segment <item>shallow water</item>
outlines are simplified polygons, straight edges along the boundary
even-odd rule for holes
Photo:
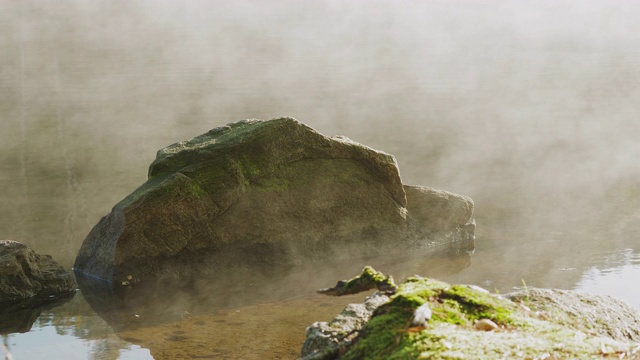
[[[70,302],[41,314],[29,332],[3,335],[3,341],[15,359],[57,358],[78,359],[262,359],[292,359],[298,357],[304,337],[304,328],[315,321],[328,321],[350,302],[361,302],[366,294],[361,294],[338,298],[314,294],[313,289],[323,283],[331,287],[341,270],[320,267],[282,274],[282,278],[273,279],[273,286],[262,287],[273,297],[286,299],[273,301],[256,299],[243,306],[225,306],[207,308],[192,298],[170,299],[166,304],[159,300],[162,310],[150,310],[144,307],[128,307],[131,301],[108,306],[94,302],[90,306],[79,292]],[[589,263],[579,265],[574,262],[558,262],[545,270],[556,282],[542,281],[551,286],[615,296],[640,308],[638,289],[632,286],[640,273],[640,254],[628,248],[592,258]],[[506,269],[497,262],[488,261],[493,254],[480,249],[473,259],[427,259],[419,258],[371,259],[362,261],[390,273],[401,274],[399,280],[415,272],[451,282],[480,284],[493,291],[506,293],[542,280],[519,278],[505,274]],[[240,303],[247,303],[247,293],[237,294],[226,296]],[[309,279],[310,284],[293,286],[293,281],[298,277]],[[345,266],[347,272],[355,273],[361,263]],[[172,319],[165,319],[170,311],[176,314]],[[287,294],[275,294],[274,289],[279,289]],[[254,293],[266,295],[259,289]],[[145,323],[144,317],[152,317]],[[311,272],[318,276],[312,279]],[[105,299],[108,304],[114,299]]]
[[[372,264],[377,268],[395,275],[398,280],[415,273],[435,277],[449,282],[479,284],[493,291],[504,293],[526,286],[548,286],[616,296],[638,307],[639,294],[635,287],[629,286],[640,272],[640,253],[627,249],[594,256],[584,264],[568,258],[545,264],[538,272],[545,275],[544,279],[525,276],[497,259],[498,252],[480,247],[471,258],[443,258],[401,257],[390,259],[368,259],[340,266],[301,267],[293,271],[276,274],[269,282],[264,281],[262,285],[252,284],[255,278],[222,296],[219,292],[201,287],[198,292],[182,296],[162,294],[157,298],[147,296],[142,303],[135,303],[139,298],[133,297],[125,300],[108,297],[87,302],[79,292],[71,302],[42,313],[29,332],[4,335],[4,340],[15,359],[38,358],[44,354],[63,356],[67,358],[111,358],[134,359],[217,358],[224,359],[247,358],[296,358],[304,340],[304,328],[315,321],[329,320],[349,302],[361,302],[365,294],[337,298],[313,294],[316,288],[333,285],[336,280],[355,274],[363,264]]]
[[[426,259],[419,257],[365,260],[310,269],[300,268],[273,276],[257,289],[246,276],[238,289],[199,289],[118,302],[106,307],[79,292],[69,303],[42,311],[29,332],[7,331],[1,338],[14,359],[293,358],[300,351],[305,327],[315,320],[328,320],[348,302],[361,301],[365,294],[344,298],[328,298],[313,294],[315,289],[354,275],[367,263],[400,279],[415,273],[448,281],[476,284],[503,293],[523,286],[552,287],[616,296],[640,308],[640,290],[632,285],[640,274],[640,152],[638,110],[640,99],[640,25],[635,16],[640,10],[638,2],[585,1],[579,6],[555,1],[465,2],[463,7],[448,1],[412,2],[374,1],[371,6],[341,1],[293,1],[191,2],[187,7],[171,1],[105,2],[72,1],[45,5],[35,0],[0,3],[0,66],[0,238],[22,241],[70,268],[84,236],[111,207],[143,182],[156,150],[235,120],[293,116],[327,135],[339,134],[396,156],[404,183],[433,186],[473,197],[477,224],[477,252],[469,259]]]
[[[575,289],[589,293],[603,295],[608,295],[623,299],[640,310],[640,297],[634,285],[640,278],[640,254],[631,249],[623,249],[621,250],[601,255],[593,259],[593,264],[583,272],[580,281],[575,285]]]

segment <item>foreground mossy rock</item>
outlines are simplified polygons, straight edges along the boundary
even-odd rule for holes
[[[18,301],[38,297],[47,298],[51,296],[70,293],[75,291],[76,285],[70,273],[48,255],[37,254],[32,248],[20,242],[9,240],[0,240],[0,303]],[[35,299],[31,303],[38,303]]]
[[[149,170],[149,180],[119,203],[93,228],[80,249],[74,268],[91,276],[125,284],[149,278],[181,278],[191,272],[214,271],[238,266],[291,265],[311,260],[340,259],[400,252],[422,247],[431,251],[448,248],[453,244],[456,250],[465,251],[473,249],[472,201],[464,196],[422,188],[403,186],[394,157],[341,137],[328,138],[294,119],[282,118],[267,121],[247,120],[214,129],[191,140],[177,143],[159,151]],[[432,214],[419,209],[435,205],[438,210]],[[417,217],[411,214],[411,207],[416,208]]]
[[[465,285],[452,285],[431,279],[414,276],[400,284],[396,293],[390,297],[377,291],[362,304],[350,305],[330,323],[318,322],[307,328],[307,337],[302,352],[303,359],[565,359],[593,359],[605,357],[631,359],[640,359],[640,312],[628,305],[611,297],[580,294],[572,291],[530,289],[503,296],[492,294],[481,288]]]

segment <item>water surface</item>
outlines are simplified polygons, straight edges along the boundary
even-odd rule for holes
[[[109,312],[79,294],[63,305],[42,311],[29,332],[9,331],[1,337],[14,359],[65,358],[91,359],[256,358],[292,358],[298,354],[306,326],[317,320],[328,320],[350,301],[361,301],[365,294],[338,299],[315,296],[314,289],[356,274],[368,262],[400,279],[415,273],[453,282],[473,283],[503,293],[524,286],[554,287],[617,296],[640,308],[640,290],[630,285],[640,274],[640,167],[639,116],[640,90],[640,24],[636,18],[640,4],[633,1],[586,1],[578,3],[551,1],[461,1],[398,2],[378,0],[369,3],[332,1],[192,1],[188,5],[171,1],[71,1],[47,4],[34,0],[0,2],[0,169],[0,238],[21,241],[71,267],[84,236],[111,207],[142,183],[157,149],[239,119],[293,116],[327,135],[339,134],[396,156],[404,182],[454,191],[474,198],[477,223],[477,252],[469,259],[428,260],[419,257],[365,260],[308,271],[300,269],[275,276],[268,282],[276,287],[254,288],[247,276],[245,295],[228,291],[219,298],[200,287],[170,303],[148,300],[148,316],[134,312],[141,308],[116,302]],[[246,294],[264,294],[249,302]],[[165,313],[150,310],[164,306]]]

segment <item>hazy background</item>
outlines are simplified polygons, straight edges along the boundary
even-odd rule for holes
[[[22,241],[70,267],[83,239],[98,220],[146,179],[147,168],[158,149],[239,119],[292,116],[327,135],[341,134],[396,156],[404,182],[454,191],[474,198],[478,225],[476,252],[470,260],[378,259],[372,265],[399,278],[416,273],[453,282],[472,283],[503,292],[522,285],[567,288],[619,296],[640,309],[640,290],[634,285],[640,275],[640,26],[638,1],[484,0],[455,1],[332,0],[144,1],[116,0],[0,0],[0,238]],[[163,339],[162,328],[116,337],[111,330],[119,327],[77,295],[72,302],[42,314],[32,332],[2,336],[17,357],[51,357],[51,353],[73,358],[116,358],[140,351],[140,358],[158,357],[165,347],[188,351],[182,342],[154,343]],[[293,302],[257,305],[262,317],[245,317],[242,334],[211,316],[212,333],[203,344],[226,351],[217,341],[224,338],[273,358],[273,346],[297,356],[306,326],[316,320],[329,320],[344,304],[322,307],[302,299],[305,317],[291,311]],[[262,282],[266,293],[283,284],[303,289],[296,296],[308,296],[316,288],[356,274],[363,265],[355,261],[347,265],[297,270],[274,283]],[[276,336],[289,337],[290,345],[264,337],[265,323]],[[247,287],[246,292],[253,298],[259,289]],[[116,316],[126,314],[115,304]],[[251,308],[242,308],[241,314],[252,314]]]
[[[498,263],[501,274],[515,283],[526,277],[542,286],[569,286],[580,278],[580,272],[561,282],[553,271],[563,267],[587,267],[595,253],[630,247],[638,251],[640,194],[639,173],[640,36],[639,1],[237,1],[70,1],[2,0],[0,8],[0,237],[22,241],[70,266],[84,237],[102,215],[145,180],[147,168],[160,148],[238,119],[292,116],[327,135],[341,134],[396,156],[405,183],[431,186],[467,195],[475,199],[478,224],[478,252],[473,264]]]

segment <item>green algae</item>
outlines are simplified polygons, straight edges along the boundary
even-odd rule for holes
[[[200,185],[195,182],[193,182],[188,185],[188,190],[191,195],[196,198],[203,198],[208,196],[208,194]]]
[[[257,191],[268,192],[285,192],[295,190],[299,190],[307,192],[316,189],[322,189],[333,188],[337,185],[347,186],[356,190],[366,187],[375,186],[377,180],[371,176],[363,165],[356,161],[345,159],[304,159],[294,163],[272,169],[256,169],[255,162],[242,161],[241,169]],[[322,169],[322,174],[318,173],[318,169]],[[268,172],[270,176],[261,176]]]
[[[506,325],[513,324],[514,320],[512,314],[515,308],[510,301],[503,300],[493,295],[479,291],[463,285],[454,285],[442,291],[440,298],[443,304],[454,304],[457,309],[457,314],[463,315],[470,321],[482,319],[491,319],[499,325]],[[452,301],[444,302],[451,299]]]
[[[152,193],[164,185],[169,181],[171,181],[173,176],[171,175],[158,176],[148,180],[129,195],[119,202],[116,206],[126,207],[130,205],[135,203],[141,199]]]
[[[153,198],[165,198],[167,199],[187,196],[197,200],[208,198],[209,195],[206,189],[196,180],[188,177],[181,173],[176,173],[162,176],[158,176],[150,179],[138,188],[132,193],[120,202],[117,206],[126,207],[134,204],[142,200],[147,201]]]
[[[246,120],[213,129],[206,133],[189,140],[173,144],[159,151],[156,158],[149,168],[148,177],[152,177],[166,173],[180,171],[184,166],[195,162],[208,154],[233,153],[235,148],[244,145],[254,143],[259,146],[270,147],[259,139],[276,139],[281,135],[286,133],[285,128],[290,127],[304,126],[294,119],[290,118],[279,118],[268,121]],[[249,151],[253,154],[261,154],[265,152],[263,148],[262,151]]]
[[[406,198],[397,169],[397,164],[393,156],[343,138],[330,139],[292,118],[285,117],[266,121],[256,120],[245,120],[214,129],[193,139],[176,143],[158,151],[156,158],[149,168],[148,175],[150,179],[162,175],[175,172],[183,172],[184,168],[200,162],[215,161],[221,157],[225,157],[234,161],[242,174],[243,186],[257,185],[267,191],[285,192],[292,183],[285,181],[276,181],[263,186],[262,182],[269,182],[271,176],[284,170],[290,165],[303,160],[316,159],[349,159],[359,163],[358,168],[363,168],[368,174],[362,178],[362,174],[352,174],[348,172],[337,176],[339,181],[346,180],[355,185],[363,183],[368,184],[370,176],[382,183],[401,206],[406,206]]]
[[[258,161],[254,159],[250,159],[249,157],[245,155],[240,158],[238,162],[238,165],[242,173],[246,179],[255,180],[261,175],[262,171],[261,167]]]

